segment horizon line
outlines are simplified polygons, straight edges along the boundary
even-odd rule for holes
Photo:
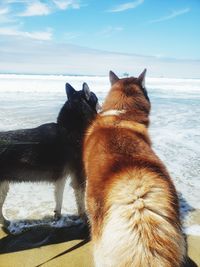
[[[62,73],[31,73],[13,72],[0,72],[0,75],[16,75],[33,76],[64,76],[73,77],[73,76],[80,77],[87,77],[85,76],[94,77],[108,77],[108,73],[107,75],[95,74],[72,74],[66,73],[68,74]],[[166,79],[179,79],[190,80],[188,79],[195,80],[200,80],[200,77],[198,77],[192,78],[188,76],[189,77],[173,77],[161,75],[157,75],[159,76],[147,76],[147,80],[149,78]],[[129,76],[129,73],[125,72],[118,76],[125,77],[132,77],[131,75]],[[128,73],[128,76],[127,75]]]

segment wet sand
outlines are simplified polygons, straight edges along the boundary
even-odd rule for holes
[[[53,258],[80,243],[81,241],[82,240],[71,241],[56,245],[52,245],[45,247],[33,249],[12,253],[0,255],[0,267],[34,267],[42,265],[40,266],[57,267],[77,267],[81,266],[86,267],[93,267],[92,263],[90,249],[90,245],[88,244],[83,245],[79,248],[58,257],[54,259]]]
[[[195,263],[200,267],[200,236],[193,235],[189,235],[187,236],[188,248],[188,254]],[[195,210],[190,214],[188,222],[189,221],[188,225],[200,225],[200,210]]]
[[[88,228],[84,224],[76,226],[57,228],[46,227],[42,226],[30,229],[29,230],[18,235],[6,234],[1,228],[0,233],[0,267],[34,267],[39,266],[66,267],[92,267],[92,259],[90,251],[89,234]]]
[[[88,239],[88,231],[87,227],[83,225],[67,227],[53,229],[49,227],[38,227],[34,229],[31,229],[19,235],[13,236],[15,235],[6,234],[1,228],[0,233],[0,267],[37,267],[41,266],[48,267],[93,267],[91,248],[91,243]],[[194,261],[188,261],[187,267],[200,266],[200,236],[188,236],[188,255]]]

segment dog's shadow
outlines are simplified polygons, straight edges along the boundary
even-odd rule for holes
[[[89,226],[74,216],[67,216],[61,218],[59,222],[55,222],[50,218],[45,218],[42,220],[36,220],[16,221],[11,224],[7,229],[4,229],[8,235],[0,240],[0,254],[16,252],[30,249],[37,248],[48,245],[61,243],[74,240],[84,240],[70,248],[62,252],[51,259],[47,260],[49,261],[56,258],[66,254],[80,247],[89,242],[90,238],[89,230]],[[186,201],[182,196],[179,196],[182,208],[188,211],[192,211],[192,207],[189,206]],[[186,257],[186,262],[180,267],[197,267],[196,263],[188,257]],[[17,234],[17,229],[22,229],[21,233]],[[185,214],[187,213],[183,213],[183,218]],[[38,267],[42,265],[38,265]]]
[[[195,211],[195,210],[187,201],[183,196],[181,193],[182,192],[178,192],[179,201],[180,209],[181,220],[184,221],[191,212]],[[180,267],[198,267],[198,265],[188,256],[186,256],[186,257],[184,264]],[[186,251],[187,251],[186,255],[189,255],[188,254],[188,243],[186,246]],[[185,239],[187,238],[185,234]]]
[[[196,210],[187,202],[187,201],[183,196],[181,192],[178,192],[179,202],[180,208],[181,220],[185,220],[186,218],[189,214],[190,213]]]
[[[70,219],[70,224],[62,226],[47,224],[45,218],[43,225],[41,219],[39,224],[36,223],[39,221],[27,221],[26,226],[21,233],[17,234],[13,234],[9,232],[8,228],[3,230],[8,234],[0,240],[0,254],[9,253],[30,249],[36,248],[52,244],[56,244],[69,241],[76,240],[84,240],[86,244],[89,240],[89,228],[87,224],[80,221],[80,219],[78,223],[75,219],[74,223],[71,223],[72,219]],[[18,224],[22,223],[20,220]],[[14,223],[17,224],[17,221]]]

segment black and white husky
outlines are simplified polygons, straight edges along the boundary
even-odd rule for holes
[[[55,184],[55,197],[56,205],[54,210],[56,220],[60,217],[66,176],[70,175],[72,180],[71,183],[75,193],[76,202],[79,216],[84,216],[85,211],[84,202],[84,196],[85,178],[82,163],[82,144],[84,132],[94,118],[97,112],[98,100],[95,94],[89,90],[88,84],[84,83],[82,90],[76,91],[68,82],[66,85],[66,92],[68,99],[61,109],[57,119],[57,123],[52,123],[44,124],[36,128],[28,129],[23,129],[12,131],[0,132],[0,223],[7,224],[9,223],[2,214],[2,207],[9,189],[9,183],[14,182],[18,183],[27,181],[30,182],[49,182]]]

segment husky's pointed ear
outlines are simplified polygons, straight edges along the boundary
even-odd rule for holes
[[[68,99],[68,100],[72,99],[75,94],[76,94],[76,90],[68,83],[66,83],[65,88]]]
[[[142,88],[145,88],[145,78],[147,69],[144,69],[144,70],[139,76],[137,79],[138,83],[140,84]]]
[[[118,77],[114,72],[110,71],[109,73],[109,77],[111,85],[113,85],[120,79]]]
[[[89,88],[88,84],[84,82],[82,88],[83,91],[87,100],[89,101],[91,93]]]

